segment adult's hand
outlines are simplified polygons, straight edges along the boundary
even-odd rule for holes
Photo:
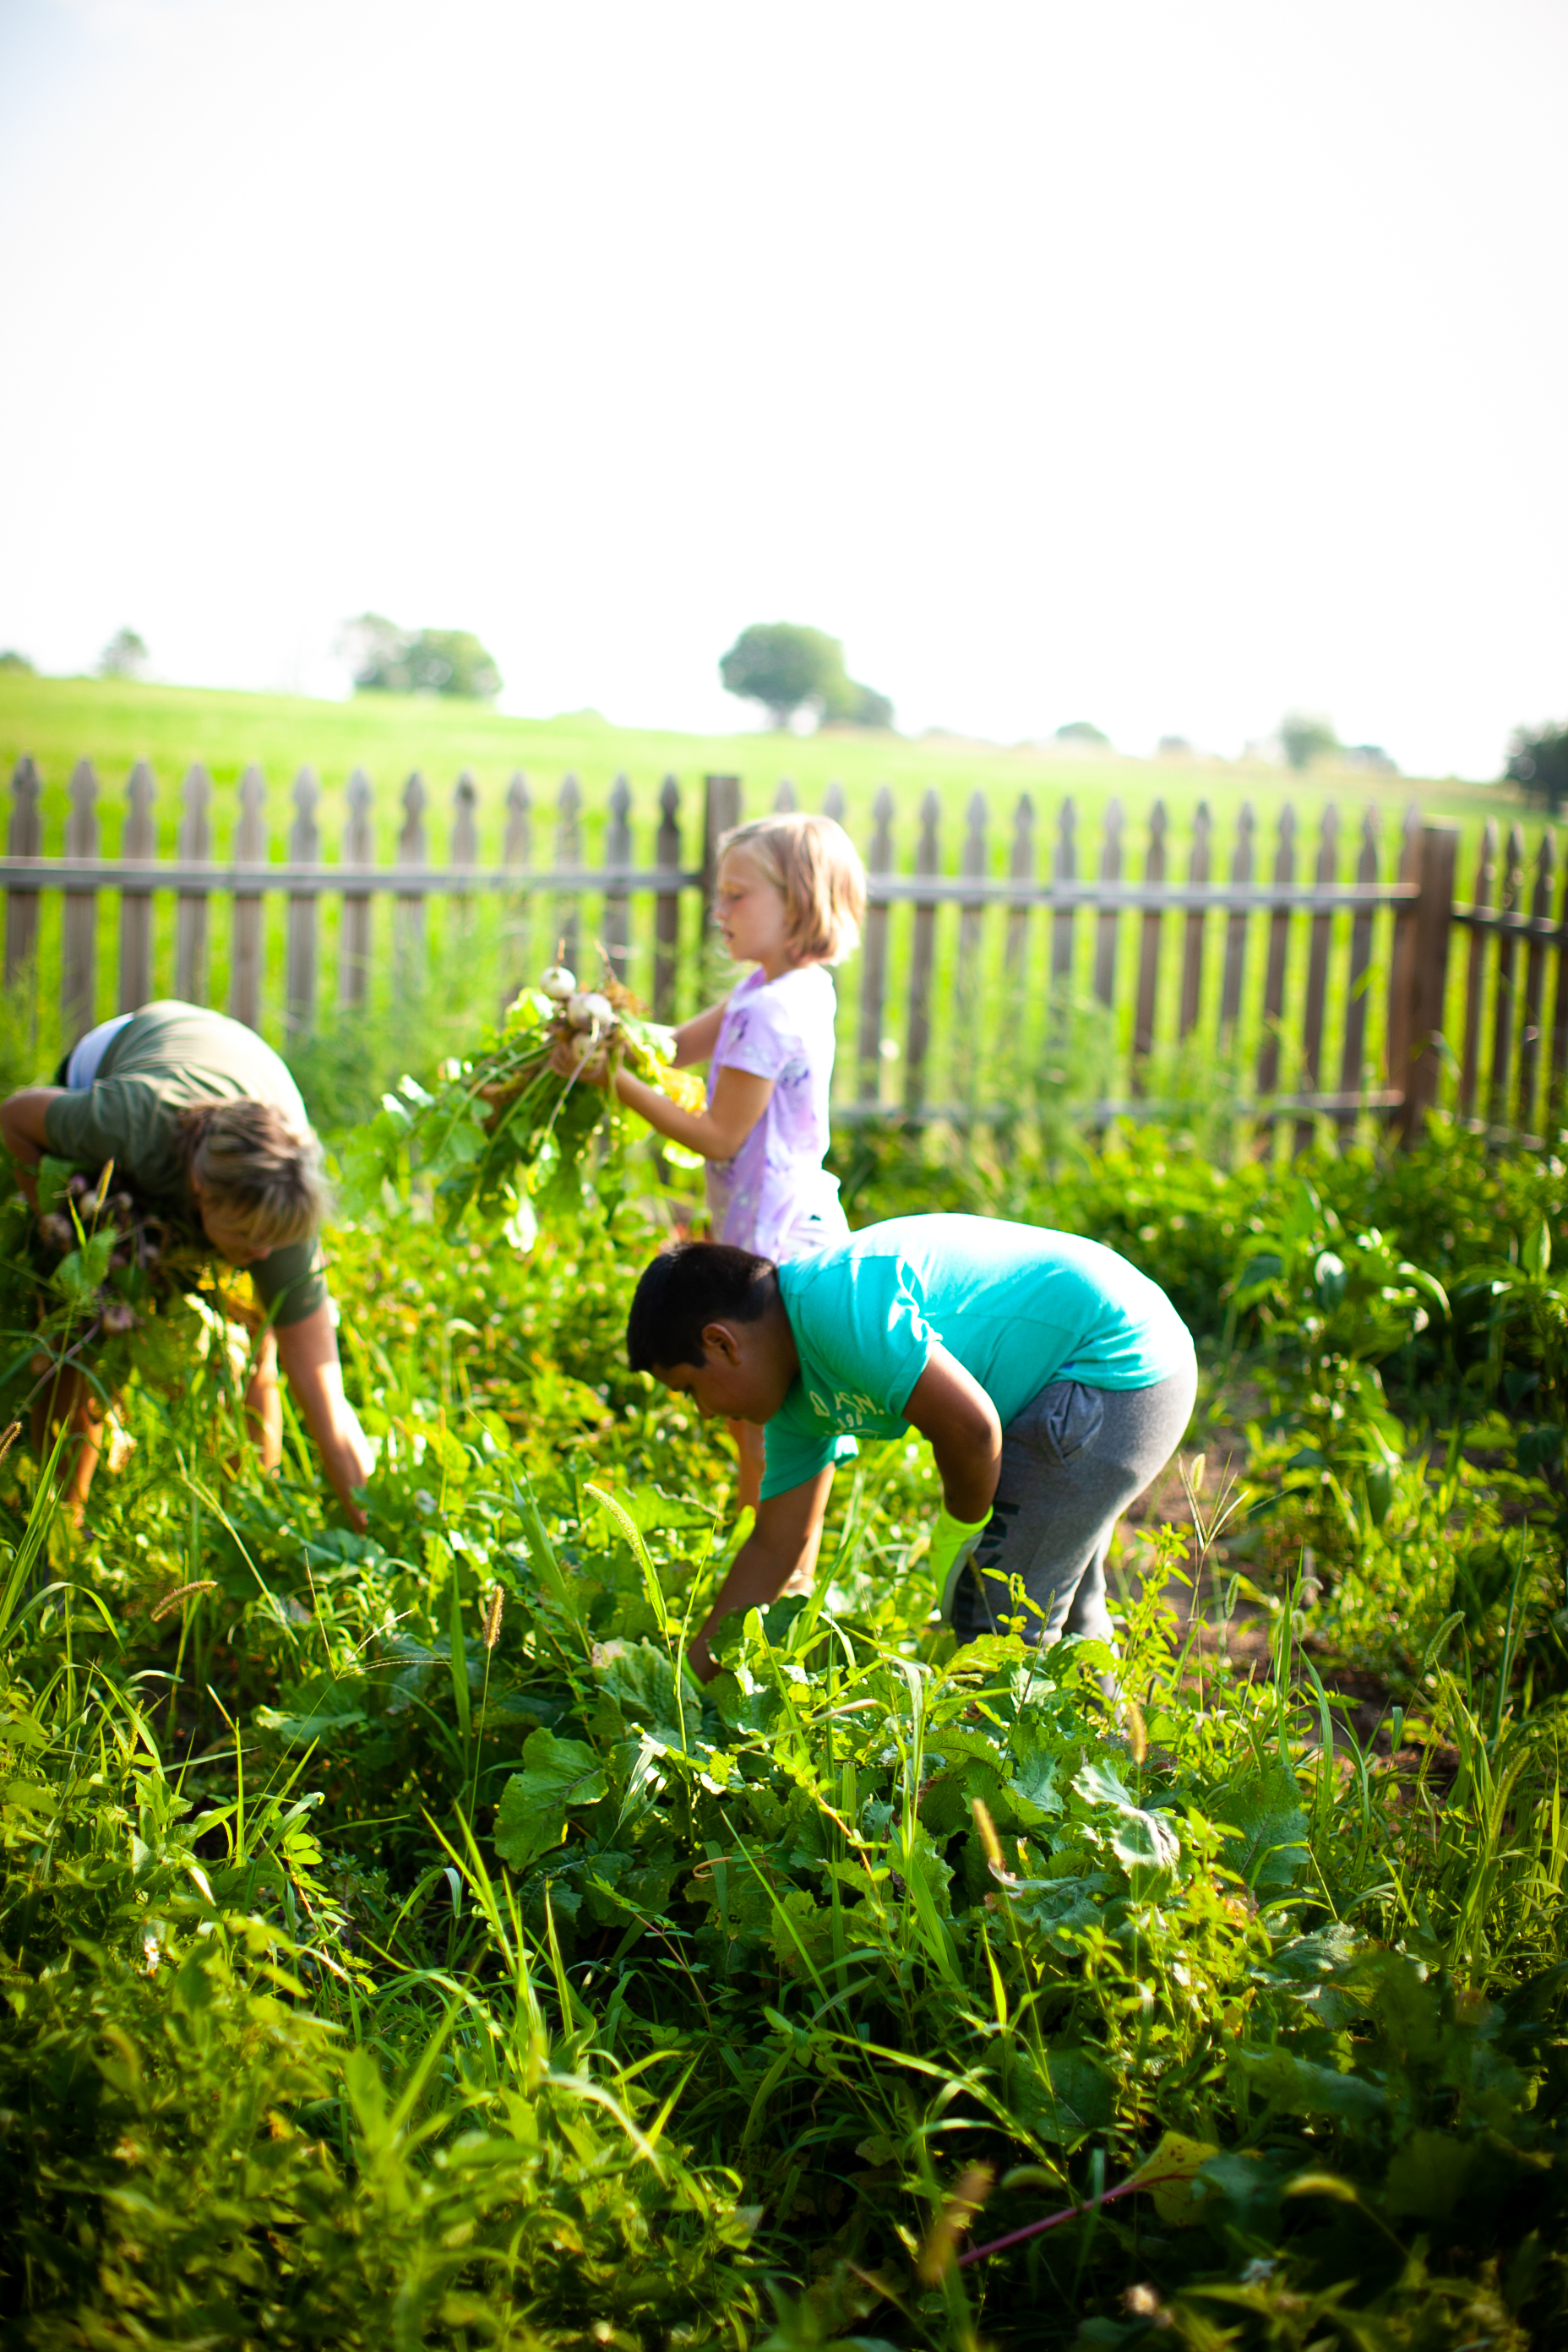
[[[834,1473],[830,1465],[812,1479],[759,1504],[753,1530],[734,1559],[702,1628],[689,1646],[687,1656],[700,1681],[710,1682],[720,1670],[709,1646],[710,1637],[726,1616],[769,1604],[787,1591],[808,1590],[814,1571]]]
[[[324,1302],[302,1319],[275,1329],[279,1363],[319,1450],[328,1477],[354,1530],[363,1532],[366,1515],[353,1499],[353,1488],[365,1485],[374,1466],[370,1446],[353,1407],[345,1396],[330,1302]]]
[[[36,1168],[48,1149],[45,1121],[49,1106],[66,1090],[52,1087],[38,1087],[22,1089],[0,1104],[0,1138],[16,1163],[20,1188],[32,1206],[37,1206]]]

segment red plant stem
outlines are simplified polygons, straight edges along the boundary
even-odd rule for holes
[[[1134,2175],[1087,2205],[1068,2207],[959,2256],[958,2266],[966,2266],[1093,2211],[1141,2189],[1152,2189],[1187,2177],[1183,2173],[1156,2176]]]

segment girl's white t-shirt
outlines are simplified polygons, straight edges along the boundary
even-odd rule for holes
[[[773,1091],[764,1112],[731,1162],[708,1162],[707,1196],[715,1238],[778,1261],[799,1257],[847,1237],[848,1228],[838,1197],[838,1181],[821,1167],[829,1139],[829,1097],[835,1049],[836,993],[824,966],[811,963],[768,982],[759,967],[738,986],[725,1005],[710,1071],[729,1066],[773,1080]]]

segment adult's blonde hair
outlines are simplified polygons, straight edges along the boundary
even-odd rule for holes
[[[331,1195],[321,1170],[319,1147],[313,1136],[296,1129],[275,1106],[255,1099],[243,1098],[200,1104],[184,1112],[182,1124],[188,1173],[202,1185],[204,1201],[237,1229],[248,1243],[266,1253],[305,1240],[317,1231],[331,1209]]]
[[[866,877],[859,856],[844,829],[831,817],[805,814],[780,814],[735,827],[720,837],[720,862],[733,854],[743,856],[784,895],[787,911],[787,937],[799,961],[842,962],[858,944],[866,907]]]

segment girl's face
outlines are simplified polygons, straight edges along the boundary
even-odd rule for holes
[[[715,921],[731,956],[734,961],[761,964],[770,979],[790,968],[794,960],[788,935],[788,911],[784,893],[741,852],[729,855],[721,863],[716,892]]]

